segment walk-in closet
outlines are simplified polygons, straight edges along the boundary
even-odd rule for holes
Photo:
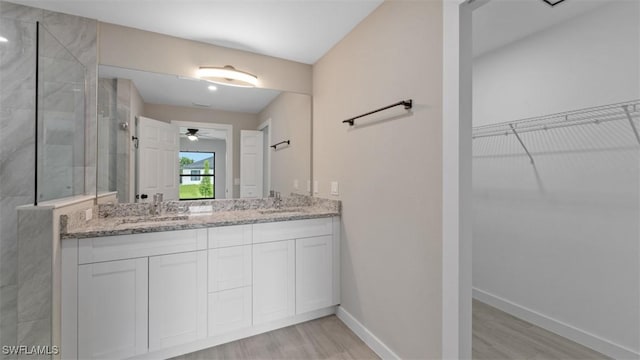
[[[563,1],[553,7],[541,0],[492,0],[474,12],[473,119],[473,352],[476,359],[569,359],[636,358],[640,350],[640,230],[640,3],[636,1]]]

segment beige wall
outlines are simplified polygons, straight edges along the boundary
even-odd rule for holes
[[[195,108],[145,103],[145,109],[144,116],[157,120],[166,122],[179,121],[225,124],[233,125],[233,179],[240,177],[240,130],[256,130],[258,123],[258,118],[256,114],[232,112],[210,109]],[[233,185],[233,198],[239,197],[239,185]]]
[[[292,193],[302,193],[307,194],[307,181],[310,181],[311,171],[311,99],[309,95],[290,93],[282,93],[267,106],[258,116],[260,124],[271,119],[271,125],[270,130],[271,142],[268,146],[282,141],[291,140],[290,145],[279,145],[276,151],[269,147],[267,150],[271,156],[271,189],[281,192],[283,196]],[[294,180],[298,180],[299,188],[294,189]]]
[[[437,359],[441,357],[442,301],[442,159],[442,1],[388,1],[381,5],[316,64],[313,70],[313,173],[320,186],[320,197],[329,197],[330,181],[339,180],[343,207],[342,230],[342,306],[401,358]],[[340,122],[345,119],[408,98],[414,99],[414,109],[408,114],[399,107],[357,121],[358,126],[350,127]]]
[[[99,22],[98,63],[101,64],[154,72],[194,77],[199,66],[220,66],[231,65],[239,69],[256,75],[259,80],[259,87],[310,94],[312,90],[312,73],[310,65],[233,49],[226,48],[203,43],[117,25]]]

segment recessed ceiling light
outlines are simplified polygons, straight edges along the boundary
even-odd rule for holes
[[[8,42],[8,39],[2,36],[0,36],[0,42]]]
[[[216,91],[217,89],[218,88],[214,85],[209,85],[208,88],[208,90],[212,91]]]

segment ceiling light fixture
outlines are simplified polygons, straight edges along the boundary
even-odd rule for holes
[[[197,135],[198,129],[193,129],[189,128],[185,134],[190,141],[198,141],[198,137]]]
[[[209,85],[208,88],[208,90],[212,91],[216,91],[217,89],[218,88],[214,85]]]
[[[258,81],[257,76],[249,73],[237,70],[233,66],[227,65],[223,67],[200,67],[198,71],[198,76],[201,78],[215,83],[240,87],[255,87]]]
[[[0,42],[8,42],[8,39],[2,36],[0,36]]]
[[[544,2],[553,7],[566,0],[543,0]]]

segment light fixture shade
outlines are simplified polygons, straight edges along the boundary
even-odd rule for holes
[[[258,81],[257,77],[249,73],[237,70],[233,67],[228,65],[223,67],[200,67],[198,71],[198,76],[203,79],[219,84],[243,87],[254,87],[257,85]]]
[[[186,136],[188,137],[187,138],[191,141],[196,141],[198,140],[198,136],[194,134],[193,135],[191,134]]]

